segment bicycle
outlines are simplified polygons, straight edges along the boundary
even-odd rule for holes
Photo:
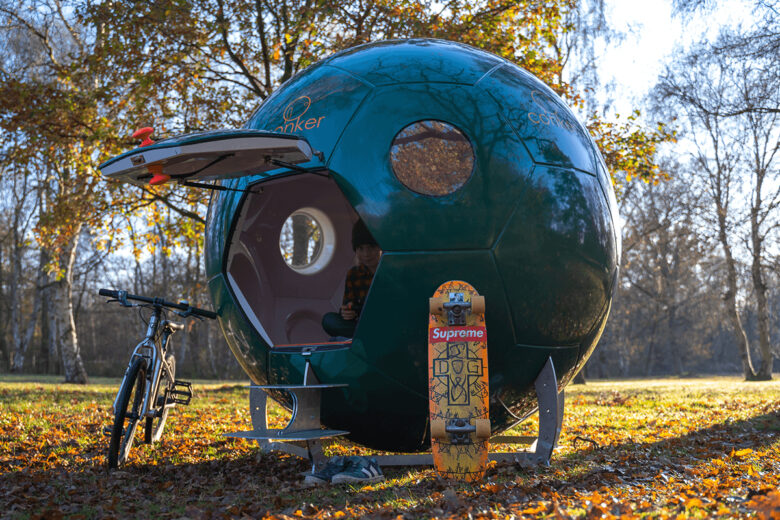
[[[182,324],[169,321],[166,314],[168,308],[183,318],[191,317],[216,319],[216,313],[191,306],[187,302],[173,303],[157,297],[153,298],[129,294],[125,291],[100,289],[99,295],[113,298],[106,303],[117,302],[124,307],[136,307],[143,308],[154,310],[147,323],[146,336],[134,349],[113,405],[114,420],[113,425],[104,429],[104,434],[111,437],[107,458],[109,468],[114,469],[125,462],[134,441],[136,431],[141,418],[145,419],[144,442],[148,444],[158,442],[161,437],[170,409],[176,405],[188,405],[192,397],[191,383],[175,379],[175,357],[169,350],[170,337],[175,331],[184,329]],[[127,300],[134,300],[142,303],[131,303]]]

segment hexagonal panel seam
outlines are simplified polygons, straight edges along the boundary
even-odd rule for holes
[[[323,68],[329,68],[337,70],[346,74],[354,78],[372,89],[378,86],[377,85],[349,70],[327,62],[322,63]]]
[[[598,176],[596,173],[592,173],[586,170],[573,166],[567,166],[559,164],[545,162],[539,161],[534,161],[535,165],[543,166],[565,170],[572,170],[586,174],[597,179],[598,182]],[[598,183],[600,186],[601,184],[599,181]]]
[[[537,166],[532,159],[533,166],[528,177],[528,185],[518,194],[517,199],[511,211],[508,215],[505,222],[496,237],[494,241],[488,250],[493,255],[506,230],[509,226],[518,210],[522,201],[522,197],[536,175]]]
[[[360,80],[361,82],[374,88],[378,88],[395,86],[401,84],[409,85],[422,84],[447,84],[465,86],[473,86],[477,83],[454,81],[442,81],[422,80],[418,81],[398,80],[394,80],[390,82],[377,83],[373,83],[367,79],[362,77],[347,69],[331,64],[327,64],[326,66],[348,74],[355,78]],[[482,79],[480,77],[478,81]]]
[[[602,163],[602,168],[604,168],[605,173],[610,184],[609,187],[603,185],[598,175],[596,175],[597,183],[599,186],[606,205],[614,223],[616,222],[619,216],[619,212],[617,215],[614,214],[612,205],[610,202],[609,196],[607,192],[608,189],[614,189],[611,184],[611,175],[604,165]]]
[[[580,347],[581,343],[562,344],[554,345],[535,345],[533,344],[516,342],[513,346],[521,348],[548,349],[572,349]]]
[[[501,109],[501,104],[493,93],[481,87],[478,87],[484,92],[488,94],[493,101],[499,106],[499,115],[512,131],[517,138],[524,146],[534,164],[575,169],[596,177],[597,173],[592,173],[574,166],[567,166],[558,164],[548,163],[536,160],[522,137],[514,125],[512,125],[506,117]],[[591,148],[590,153],[594,159],[594,164],[596,163],[594,150]],[[593,148],[596,144],[593,144],[592,137],[588,134]],[[577,121],[587,133],[587,129],[577,120]]]
[[[472,85],[475,87],[477,87],[484,91],[479,85],[480,82],[489,77],[496,71],[506,65],[506,63],[500,62],[489,70]]]
[[[512,336],[513,344],[517,344],[517,331],[515,325],[514,312],[506,290],[507,284],[502,274],[495,256],[494,248],[488,249],[488,253],[496,273],[500,281],[502,289],[504,304],[508,311],[507,316]]]
[[[494,102],[497,108],[497,113],[501,120],[522,145],[526,152],[530,160],[533,164],[537,164],[536,160],[524,140],[520,135],[514,125],[508,120],[503,111],[501,104],[491,92],[479,86],[474,86],[484,93],[488,95],[490,99]]]

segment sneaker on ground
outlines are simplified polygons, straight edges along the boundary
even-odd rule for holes
[[[375,458],[373,458],[355,456],[347,458],[344,470],[332,476],[331,482],[335,484],[338,483],[361,482],[370,483],[384,480],[384,476]]]
[[[347,466],[347,459],[342,456],[332,458],[320,471],[306,475],[304,482],[308,484],[314,484],[318,485],[323,484],[330,483],[333,476],[345,470]]]

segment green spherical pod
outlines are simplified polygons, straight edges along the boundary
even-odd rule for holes
[[[256,110],[246,127],[301,135],[322,155],[305,166],[310,173],[281,168],[262,175],[230,181],[224,185],[252,192],[215,192],[209,210],[206,242],[210,292],[230,348],[253,381],[259,384],[301,384],[304,362],[301,356],[280,353],[280,346],[328,341],[318,322],[325,311],[338,309],[345,274],[353,259],[349,236],[352,223],[361,218],[384,251],[349,349],[312,355],[311,361],[317,378],[324,383],[346,383],[350,386],[323,392],[322,422],[330,428],[350,430],[350,439],[373,448],[400,451],[422,450],[428,445],[427,356],[428,299],[443,281],[465,279],[486,298],[492,426],[496,432],[529,415],[536,405],[532,384],[548,357],[552,357],[561,389],[573,376],[596,345],[608,315],[620,249],[613,190],[601,157],[587,131],[552,90],[511,62],[468,46],[439,40],[401,40],[364,45],[327,58],[288,81]],[[289,218],[311,221],[317,241],[302,264],[286,263],[279,245]],[[286,394],[272,395],[289,406]]]

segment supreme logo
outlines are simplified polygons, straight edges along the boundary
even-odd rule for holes
[[[486,331],[485,327],[449,327],[451,328],[438,327],[430,330],[428,339],[432,342],[438,342],[445,341],[449,342],[456,341],[482,341],[486,340]]]

